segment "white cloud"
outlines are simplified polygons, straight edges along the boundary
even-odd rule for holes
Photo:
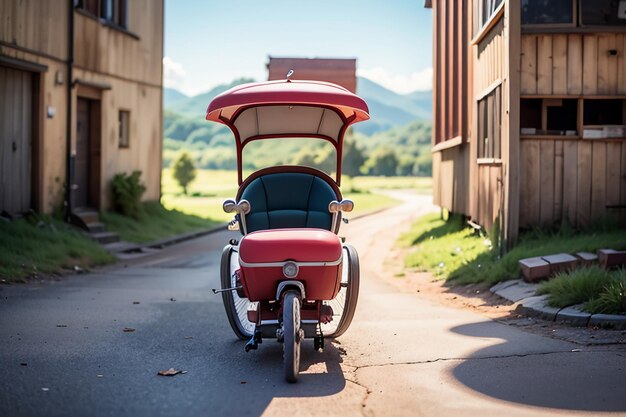
[[[378,67],[369,69],[360,69],[357,71],[358,75],[369,79],[397,93],[404,94],[416,91],[424,91],[431,90],[433,85],[433,68],[428,68],[409,74],[391,74],[382,68]]]
[[[186,93],[186,78],[187,74],[182,64],[174,61],[169,57],[163,57],[163,83],[165,87],[173,88]]]

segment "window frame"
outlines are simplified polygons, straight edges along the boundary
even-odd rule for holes
[[[130,149],[130,136],[131,114],[131,110],[119,108],[118,113],[118,149]],[[122,116],[126,115],[126,117]]]
[[[476,103],[478,125],[477,128],[477,153],[476,158],[480,161],[497,161],[501,160],[502,154],[502,83],[498,83],[488,92],[481,97],[478,97]]]
[[[595,31],[601,28],[603,31],[618,32],[626,32],[626,25],[613,25],[583,24],[582,19],[582,2],[591,0],[571,0],[572,4],[572,14],[573,18],[571,23],[535,23],[529,24],[521,23],[522,32],[529,31],[540,31],[566,29],[580,31]],[[520,1],[520,18],[521,16],[521,3]]]

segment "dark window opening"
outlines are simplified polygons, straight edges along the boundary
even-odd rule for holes
[[[626,26],[626,0],[521,0],[521,21],[522,25],[587,26]]]
[[[128,4],[127,0],[75,0],[75,6],[91,15],[121,28],[128,29]]]
[[[520,109],[520,135],[525,136],[541,135],[548,136],[578,136],[578,99],[562,99],[546,98],[544,99],[522,99]]]
[[[522,0],[521,5],[522,9],[521,24],[573,24],[574,20],[574,4],[572,0]]]
[[[501,155],[501,86],[498,86],[490,93],[478,102],[478,119],[479,123],[478,130],[478,158],[490,158],[499,159]]]
[[[130,117],[130,111],[120,110],[118,118],[118,124],[119,148],[128,148],[129,146]]]
[[[581,0],[580,11],[580,24],[586,26],[626,26],[626,1],[622,0]]]

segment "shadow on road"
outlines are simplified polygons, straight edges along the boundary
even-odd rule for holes
[[[476,351],[472,356],[453,369],[452,373],[456,379],[471,389],[494,398],[527,405],[560,409],[601,412],[626,411],[626,356],[626,349],[623,345],[607,349],[579,348],[575,345],[557,342],[553,346],[541,349],[537,346],[532,346],[534,339],[529,341],[505,339],[503,343]],[[463,335],[481,338],[501,338],[509,332],[501,332],[492,322],[481,322],[456,327],[451,330]]]

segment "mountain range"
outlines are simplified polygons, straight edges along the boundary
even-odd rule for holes
[[[420,91],[407,94],[398,94],[366,78],[357,77],[357,92],[368,104],[371,117],[369,121],[355,125],[355,130],[366,135],[370,135],[404,125],[416,120],[430,121],[432,117],[432,91]],[[189,117],[204,117],[207,105],[215,96],[236,85],[255,81],[248,78],[240,78],[228,84],[221,84],[206,92],[193,96],[188,96],[173,88],[164,88],[163,100],[165,110]]]

